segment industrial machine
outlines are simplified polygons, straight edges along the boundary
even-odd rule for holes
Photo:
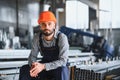
[[[60,31],[67,35],[69,43],[72,41],[70,41],[71,37],[71,33],[72,34],[76,33],[77,34],[77,38],[79,38],[79,40],[81,40],[78,36],[78,34],[82,36],[87,36],[93,38],[93,42],[89,45],[85,45],[82,41],[81,42],[79,45],[79,47],[81,47],[84,49],[81,51],[85,52],[84,51],[88,52],[92,52],[96,58],[96,60],[92,59],[92,58],[88,60],[84,60],[76,61],[75,60],[71,63],[70,61],[70,80],[120,80],[120,59],[119,57],[115,57],[113,53],[114,50],[108,42],[109,41],[105,40],[103,36],[100,36],[86,32],[76,29],[69,28],[65,26],[62,26],[60,29]],[[82,53],[83,52],[79,53],[82,54]],[[90,57],[89,55],[88,57]]]
[[[71,36],[71,35],[75,33],[76,34],[77,34],[76,38],[77,37],[75,40],[77,39],[82,43],[77,44],[79,43],[76,44],[80,45],[78,46],[83,48],[82,51],[83,51],[86,52],[84,51],[88,52],[92,51],[97,58],[97,60],[101,58],[105,59],[107,57],[112,57],[110,58],[114,57],[113,51],[115,50],[109,45],[111,44],[108,44],[107,40],[105,40],[103,36],[100,36],[86,32],[82,31],[78,29],[74,29],[66,27],[67,26],[62,26],[61,28],[60,26],[60,31],[67,35],[69,43],[71,44],[72,41],[70,40],[72,39]],[[84,44],[80,37],[79,38],[78,35],[90,37],[94,39],[93,40],[92,44],[88,45]]]

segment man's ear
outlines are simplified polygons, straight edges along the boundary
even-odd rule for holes
[[[57,27],[56,22],[55,24],[55,30]]]

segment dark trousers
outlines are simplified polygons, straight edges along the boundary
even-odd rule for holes
[[[45,70],[39,73],[39,76],[35,78],[32,78],[30,75],[30,69],[29,65],[25,65],[21,67],[20,70],[19,80],[62,80],[61,77],[62,79],[61,74],[62,69],[61,71],[62,68],[60,67],[56,69],[48,71],[45,71]]]

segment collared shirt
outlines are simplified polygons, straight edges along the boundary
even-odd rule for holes
[[[62,66],[66,66],[67,60],[68,60],[69,46],[67,36],[65,34],[61,33],[59,36],[59,41],[58,39],[59,43],[58,41],[59,51],[59,59],[55,61],[47,63],[45,63],[45,67],[47,71],[50,70],[55,69]],[[40,53],[43,57],[44,53],[42,53],[40,48],[39,41],[39,34],[36,34],[33,39],[32,49],[28,59],[29,66],[30,65],[34,62],[36,62],[39,51]],[[43,39],[43,35],[42,38],[43,42],[42,40],[44,47],[51,47],[55,45],[56,39],[58,38],[57,34],[58,36],[59,31],[57,31],[54,36],[54,39],[51,41],[47,41]]]

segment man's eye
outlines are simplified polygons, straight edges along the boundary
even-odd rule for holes
[[[40,26],[47,26],[45,24],[41,24]]]
[[[49,27],[51,24],[52,23],[48,23]]]

